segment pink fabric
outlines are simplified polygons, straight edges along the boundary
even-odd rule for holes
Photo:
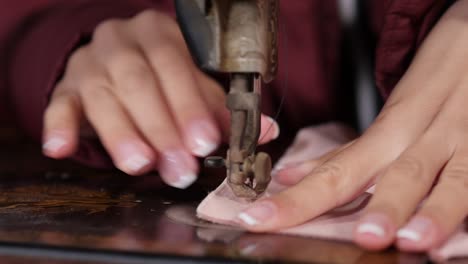
[[[280,233],[295,235],[344,241],[351,241],[353,229],[355,224],[361,215],[372,194],[372,187],[363,194],[350,203],[341,207],[335,209],[319,217],[298,226],[278,231]],[[298,162],[320,156],[345,142],[350,139],[351,132],[343,126],[336,124],[329,124],[320,126],[303,129],[298,135],[295,141],[277,165]],[[225,182],[214,191],[209,194],[202,202],[197,209],[198,216],[204,219],[219,223],[231,225],[236,225],[234,220],[238,214],[249,206],[249,202],[241,200],[235,197]],[[430,255],[432,259],[438,261],[456,257],[468,257],[468,234],[462,225],[458,232],[441,247],[431,252]],[[264,195],[267,196],[274,194],[286,188],[273,180]]]

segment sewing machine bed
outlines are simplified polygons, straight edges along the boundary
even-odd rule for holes
[[[163,185],[156,175],[141,177],[129,177],[114,171],[100,171],[88,169],[66,161],[55,162],[41,157],[38,148],[19,140],[9,140],[2,143],[0,150],[0,258],[7,263],[167,263],[305,263],[427,263],[427,257],[423,255],[408,255],[391,250],[381,253],[368,253],[351,244],[281,235],[251,234],[242,231],[197,220],[194,214],[195,206],[211,190],[222,181],[222,172],[217,176],[202,176],[200,182],[186,191],[176,190]]]

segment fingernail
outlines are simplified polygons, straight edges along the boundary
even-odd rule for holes
[[[267,221],[274,215],[275,211],[275,205],[271,202],[265,201],[261,201],[246,210],[238,215],[238,219],[243,223],[249,226],[254,226]]]
[[[259,143],[264,143],[278,138],[280,134],[280,129],[278,123],[272,118],[268,116],[264,115],[261,116],[263,117],[261,120],[261,126],[262,134],[261,134],[259,139]]]
[[[273,140],[278,138],[280,134],[280,128],[277,122],[271,117],[267,116],[267,119],[270,123],[271,126],[272,124],[272,128],[271,128],[274,134],[273,134],[272,138]]]
[[[189,146],[193,154],[200,157],[205,157],[214,151],[218,146],[220,139],[219,133],[216,128],[211,122],[205,121],[194,121],[189,128],[187,136]]]
[[[136,173],[143,169],[145,167],[150,164],[151,161],[147,158],[143,156],[138,154],[134,154],[128,158],[123,162],[122,169],[123,171],[132,173]]]
[[[369,214],[363,218],[361,222],[358,226],[356,230],[357,234],[367,234],[372,235],[378,237],[384,237],[387,233],[388,219],[385,215],[381,214],[377,214],[376,213],[372,214]]]
[[[187,188],[195,182],[197,178],[195,174],[192,174],[188,173],[190,174],[186,174],[179,176],[178,180],[170,184],[174,187],[181,189],[185,189]]]
[[[288,163],[276,164],[272,170],[272,174],[274,172],[278,173],[277,172],[288,169],[294,168],[299,166],[304,163],[302,162],[290,162]]]
[[[361,224],[360,224],[357,230],[358,233],[366,233],[378,236],[378,237],[382,237],[386,234],[385,233],[384,229],[380,226],[374,223],[363,223]]]
[[[257,249],[258,245],[256,244],[251,244],[246,246],[242,248],[241,248],[240,252],[242,255],[246,255],[247,256],[251,254]]]
[[[276,164],[272,170],[272,174],[277,173],[277,172],[282,170],[286,168],[287,168],[288,164],[277,164],[277,166]]]
[[[168,185],[181,189],[184,189],[188,187],[196,180],[197,176],[197,164],[194,158],[190,154],[185,151],[181,150],[177,150],[175,151],[167,151],[162,153],[160,162],[159,167],[159,171],[161,175],[165,180]]]
[[[44,151],[53,153],[58,151],[64,146],[68,143],[67,142],[64,138],[56,136],[55,136],[46,140],[42,147]]]
[[[422,238],[427,236],[432,228],[433,224],[432,220],[426,217],[417,216],[412,219],[408,224],[397,232],[397,237],[400,239],[406,239],[414,242],[418,242],[422,240]]]
[[[129,174],[134,174],[138,173],[144,169],[144,168],[149,166],[152,161],[152,151],[148,146],[143,143],[138,141],[134,141],[126,142],[122,140],[118,146],[117,153],[117,167],[123,171]]]

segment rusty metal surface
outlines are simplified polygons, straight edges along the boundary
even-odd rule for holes
[[[42,158],[36,148],[16,143],[0,142],[3,146],[0,150],[0,253],[3,263],[50,263],[181,263],[188,262],[192,263],[261,262],[265,263],[269,261],[285,263],[305,262],[316,263],[426,263],[426,256],[401,254],[393,251],[377,254],[368,253],[350,244],[280,235],[264,234],[251,234],[197,220],[194,215],[194,209],[198,202],[224,178],[222,170],[215,175],[202,175],[199,184],[183,192],[164,186],[155,174],[142,177],[129,177],[114,171],[99,171],[87,169],[68,162],[55,162]]]
[[[218,156],[208,157],[205,161],[205,166],[215,168],[226,167],[227,181],[236,196],[251,200],[255,200],[259,196],[265,191],[271,179],[272,162],[270,157],[267,153],[263,152],[256,153],[257,145],[259,140],[261,125],[260,121],[261,113],[260,111],[261,107],[260,92],[261,78],[258,74],[252,74],[245,73],[241,74],[233,74],[230,87],[229,93],[227,97],[227,107],[230,111],[231,115],[231,120],[229,148],[225,159]]]
[[[260,76],[253,74],[234,74],[227,99],[227,106],[231,113],[231,132],[229,146],[226,161],[228,183],[236,196],[254,200],[258,195],[262,194],[270,182],[271,164],[271,160],[267,153],[255,153],[260,133],[260,111],[261,107],[260,92],[261,88],[255,85],[261,85]]]
[[[270,82],[276,74],[278,63],[277,37],[278,11],[278,0],[176,0],[176,7],[180,25],[191,50],[201,67],[208,70],[232,73],[259,73],[265,81]]]

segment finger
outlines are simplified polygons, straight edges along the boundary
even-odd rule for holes
[[[360,245],[366,248],[375,250],[386,248],[394,241],[397,229],[403,225],[410,217],[414,212],[419,204],[431,189],[432,185],[440,170],[452,154],[454,146],[449,144],[444,144],[441,146],[437,143],[439,137],[437,132],[432,131],[427,133],[416,143],[400,155],[398,159],[393,162],[379,179],[377,183],[374,195],[366,209],[366,212],[357,225],[354,234],[355,241]]]
[[[181,33],[169,44],[170,39],[163,40],[158,36],[154,34],[138,34],[138,38],[141,46],[148,59],[149,63],[157,74],[162,92],[165,97],[185,144],[192,154],[201,157],[205,157],[215,150],[219,146],[221,139],[221,134],[213,116],[212,116],[200,91],[201,88],[195,75],[198,70],[193,63],[189,53],[185,46]]]
[[[417,213],[398,233],[398,239],[397,244],[400,249],[408,251],[426,251],[441,245],[442,242],[446,241],[449,237],[463,222],[468,213],[468,201],[466,197],[468,193],[468,149],[464,149],[456,151],[450,161],[448,162],[440,176],[438,184],[434,188],[430,196]]]
[[[372,172],[372,166],[360,166],[361,164],[365,164],[366,160],[361,156],[351,155],[352,151],[347,149],[330,159],[322,165],[317,167],[297,184],[274,196],[260,200],[256,202],[246,210],[239,215],[240,224],[252,231],[259,231],[274,230],[299,224],[304,222],[348,201],[364,188],[372,178],[370,177],[356,177],[356,175],[364,175],[365,171],[361,171],[362,167],[367,169]]]
[[[433,247],[448,237],[448,236],[462,220],[459,219],[464,217],[467,210],[467,205],[463,196],[467,194],[466,181],[468,149],[463,144],[466,138],[465,122],[467,118],[465,113],[459,109],[464,109],[466,103],[464,99],[466,97],[465,86],[461,85],[453,95],[448,98],[437,118],[433,123],[434,131],[439,131],[438,135],[442,135],[447,139],[440,143],[441,136],[437,137],[433,144],[438,147],[435,152],[444,152],[448,146],[451,150],[449,158],[439,177],[439,181],[420,211],[410,221],[407,225],[398,232],[398,240],[397,244],[403,249],[407,250],[418,251]]]
[[[110,67],[114,81],[113,82],[114,86],[113,91],[122,103],[139,129],[148,141],[159,154],[160,159],[157,166],[161,176],[169,185],[179,188],[186,188],[196,180],[198,168],[196,161],[186,149],[181,139],[180,132],[175,122],[159,86],[152,72],[137,54],[133,54],[129,53],[122,61],[115,61]],[[152,119],[148,114],[155,116]]]
[[[123,36],[114,41],[107,41],[106,49],[97,45],[94,53],[107,68],[112,80],[111,90],[121,103],[138,129],[155,150],[159,153],[157,167],[160,174],[164,181],[175,188],[186,188],[195,181],[199,165],[186,149],[181,139],[180,133],[167,104],[165,97],[160,88],[159,82],[150,66],[133,43],[129,43]]]
[[[274,196],[255,203],[240,215],[239,222],[252,231],[266,231],[296,225],[302,223],[350,200],[361,192],[372,182],[380,170],[394,160],[413,139],[420,135],[431,119],[423,114],[416,120],[403,127],[407,129],[396,130],[390,129],[402,121],[402,116],[406,117],[411,115],[399,113],[406,113],[406,107],[413,108],[414,104],[407,106],[402,106],[384,114],[365,134],[349,147],[315,169],[296,185]],[[241,217],[252,219],[257,220],[243,222]]]
[[[89,121],[96,131],[102,143],[112,158],[117,167],[128,174],[133,175],[138,175],[148,171],[154,166],[155,158],[155,154],[138,133],[125,112],[118,103],[116,99],[106,87],[100,87],[95,83],[86,83],[86,81],[81,85],[85,85],[80,90],[85,113]]]
[[[109,84],[108,75],[99,65],[95,60],[89,49],[79,49],[70,59],[65,78],[70,84],[76,86],[76,90],[85,114],[88,120],[96,131],[101,141],[113,160],[115,165],[120,169],[128,174],[135,175],[143,173],[147,171],[151,168],[154,161],[154,154],[144,141],[140,137],[126,114],[120,106],[114,96],[109,92],[107,88]]]
[[[57,85],[57,86],[44,115],[43,142],[43,151],[45,155],[54,158],[63,158],[72,155],[76,150],[78,143],[79,126],[81,118],[81,105],[77,96],[63,85]]]
[[[101,141],[106,148],[113,160],[115,165],[128,174],[135,175],[143,173],[149,170],[154,159],[154,154],[137,133],[125,113],[119,106],[113,96],[109,94],[107,88],[109,84],[108,76],[107,72],[103,69],[97,61],[89,48],[80,48],[70,57],[64,79],[75,90],[79,97],[84,112],[88,120],[93,126],[97,132]]]
[[[314,169],[330,159],[351,145],[355,141],[352,141],[323,155],[317,159],[313,159],[308,161],[295,163],[290,163],[282,165],[278,168],[272,171],[274,178],[278,183],[288,186],[291,186],[296,184],[303,179],[306,175],[311,174]]]

